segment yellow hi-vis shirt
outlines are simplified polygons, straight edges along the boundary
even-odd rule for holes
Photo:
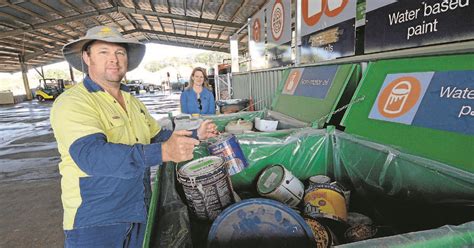
[[[58,97],[52,107],[50,119],[61,157],[59,168],[62,178],[61,183],[64,214],[63,226],[65,230],[70,230],[75,228],[110,224],[122,222],[146,223],[147,208],[145,204],[146,178],[149,167],[161,163],[161,143],[152,143],[152,139],[166,131],[160,132],[160,127],[147,110],[143,103],[125,91],[127,87],[123,85],[121,87],[126,106],[126,112],[114,98],[87,76],[84,82],[66,91]],[[169,131],[161,138],[168,139],[171,132]]]

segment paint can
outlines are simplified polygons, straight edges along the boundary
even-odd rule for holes
[[[253,125],[254,124],[250,121],[244,120],[238,119],[240,120],[230,121],[225,127],[225,132],[227,132],[233,134],[239,134],[247,132],[252,131]]]
[[[208,144],[208,150],[211,155],[219,156],[223,158],[229,171],[230,176],[238,173],[245,169],[248,165],[247,161],[236,138],[234,134],[228,134],[226,135],[221,135],[217,138],[215,142]]]
[[[257,183],[257,190],[260,195],[269,198],[282,202],[292,207],[296,207],[301,201],[303,197],[304,193],[304,186],[302,182],[297,178],[288,170],[283,166],[279,164],[275,164],[270,166],[265,169],[259,177]]]
[[[378,229],[376,226],[368,224],[360,224],[358,225],[352,226],[348,228],[344,234],[344,239],[345,237],[346,242],[355,242],[373,238],[377,237]]]
[[[345,200],[347,210],[348,208],[349,210],[350,201],[351,191],[347,189],[347,187],[343,184],[337,181],[333,181],[335,182],[331,182],[330,184],[335,186],[342,190]]]
[[[366,224],[369,225],[373,224],[373,221],[367,216],[360,213],[354,212],[348,212],[347,224],[350,226],[354,226],[362,224]]]
[[[330,183],[331,182],[331,178],[325,175],[314,175],[316,176],[311,176],[309,179],[309,184],[311,185],[315,184],[319,184]]]
[[[207,220],[214,220],[223,209],[234,202],[233,194],[233,190],[229,175],[222,158],[215,156],[208,156],[189,162],[177,170],[177,179],[183,186],[184,193],[189,207],[198,219]]]
[[[332,234],[328,228],[324,225],[316,220],[311,218],[305,217],[304,219],[306,223],[310,226],[311,229],[316,243],[316,247],[319,248],[326,248],[331,247],[332,243],[332,238],[333,240]]]
[[[316,184],[309,186],[305,193],[304,200],[304,214],[312,218],[324,218],[333,220],[345,223],[347,220],[347,209],[344,197],[344,193],[340,188],[335,185],[325,184]]]
[[[225,247],[263,247],[267,248],[284,247],[315,247],[315,243],[311,229],[306,223],[304,219],[287,206],[277,201],[259,198],[243,200],[241,202],[234,204],[223,211],[212,224],[208,237],[208,247],[212,248]]]

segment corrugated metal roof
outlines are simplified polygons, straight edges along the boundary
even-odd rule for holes
[[[18,56],[23,56],[29,68],[45,65],[63,60],[61,49],[63,45],[84,35],[89,28],[99,25],[108,25],[115,26],[128,37],[134,37],[145,43],[157,43],[176,46],[197,48],[215,51],[229,52],[229,37],[245,24],[247,20],[265,4],[267,0],[114,0],[14,0],[4,1],[0,0],[0,72],[15,72],[21,70]]]

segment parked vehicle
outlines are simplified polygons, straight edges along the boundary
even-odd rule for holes
[[[153,84],[148,84],[143,82],[143,80],[131,80],[126,83],[126,85],[129,87],[130,91],[135,93],[136,94],[140,94],[141,89],[142,90],[146,90],[144,91],[152,93],[156,90],[161,90],[161,86]]]
[[[63,79],[40,79],[39,81],[39,85],[36,89],[35,91],[35,95],[39,102],[40,101],[49,100],[53,100],[57,98],[65,89],[66,88]]]

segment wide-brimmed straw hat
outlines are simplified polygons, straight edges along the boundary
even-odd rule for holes
[[[92,41],[97,40],[113,43],[118,43],[127,44],[128,66],[127,71],[130,71],[138,67],[144,56],[146,49],[145,45],[134,39],[130,38],[124,38],[122,34],[112,27],[104,26],[98,26],[88,30],[85,36],[69,43],[64,46],[62,50],[65,58],[71,66],[80,71],[87,73],[88,71],[87,65],[82,61],[82,50],[84,45]]]

